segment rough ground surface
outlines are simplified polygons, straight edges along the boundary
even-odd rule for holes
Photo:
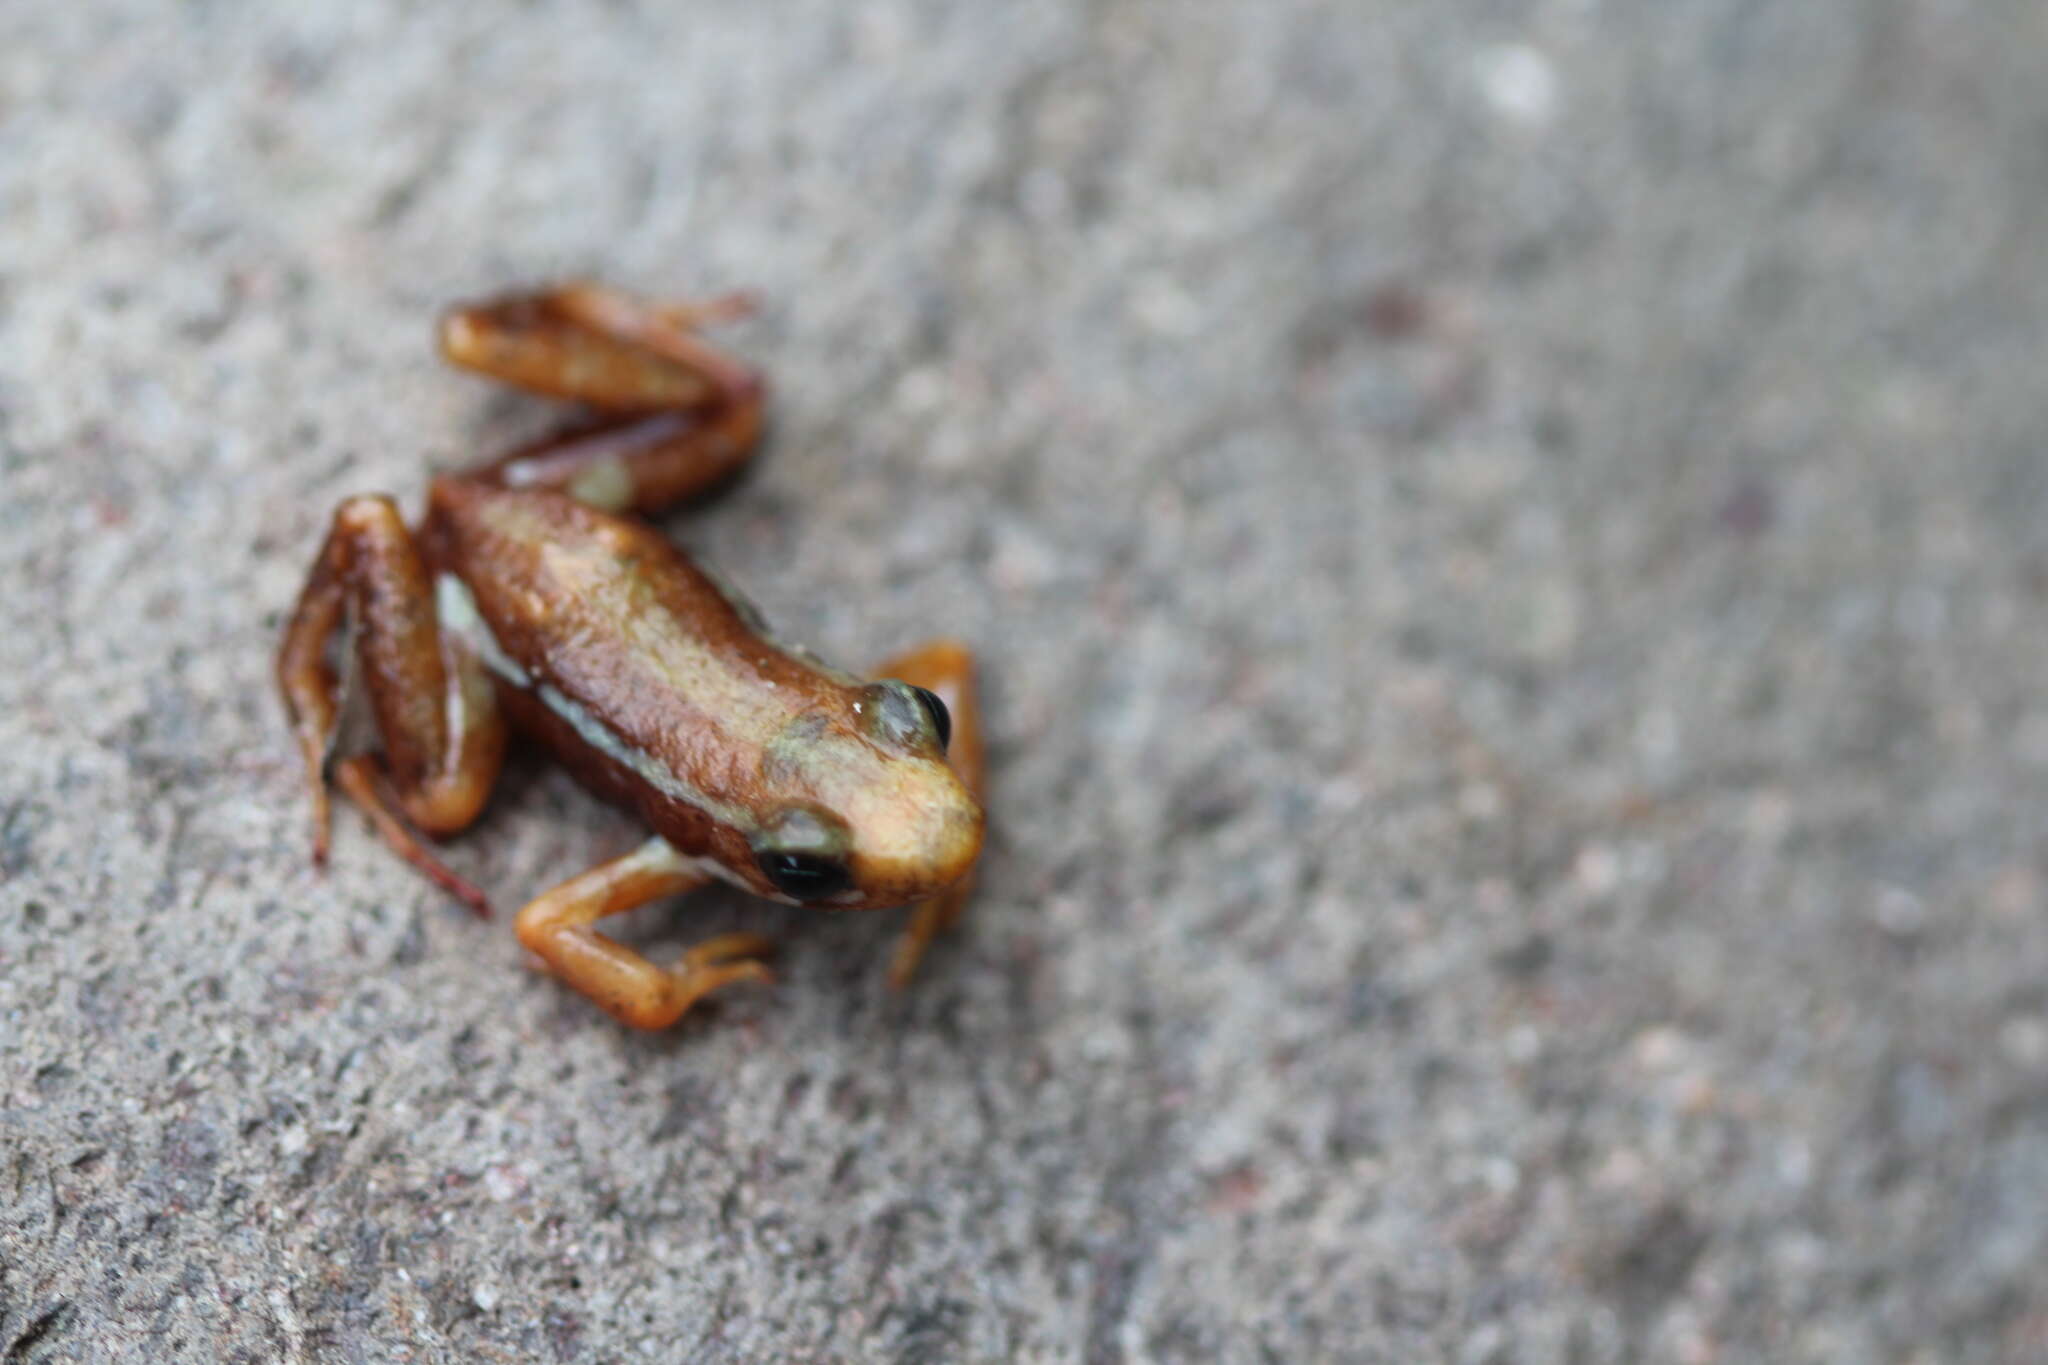
[[[2048,501],[2045,11],[2037,2],[1622,3],[863,5],[179,6],[25,0],[0,10],[0,1360],[2038,1362],[2048,1347]],[[785,979],[657,1036],[631,1036],[523,965],[507,928],[470,921],[342,816],[332,871],[307,868],[304,807],[266,675],[277,627],[334,501],[477,456],[551,420],[429,361],[427,319],[444,300],[572,271],[665,293],[752,284],[773,306],[731,337],[776,377],[778,429],[754,479],[671,527],[827,655],[859,661],[947,628],[985,645],[997,736],[996,831],[977,912],[901,1000],[878,980],[892,921],[820,922],[717,900],[638,915],[627,932],[663,948],[744,919],[786,935]],[[631,843],[626,823],[532,764],[450,856],[508,901]]]

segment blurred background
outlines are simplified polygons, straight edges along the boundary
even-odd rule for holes
[[[2048,11],[2029,0],[1062,4],[159,5],[31,0],[0,7],[0,1218],[0,1352],[11,1360],[2013,1362],[2048,1359],[2048,459],[2044,459]],[[573,273],[665,297],[752,286],[767,308],[722,338],[770,372],[776,430],[745,483],[665,524],[797,637],[856,667],[937,632],[978,642],[992,711],[995,824],[976,907],[901,998],[881,985],[894,917],[829,921],[714,896],[634,914],[623,933],[655,952],[743,923],[782,937],[781,985],[630,1037],[394,861],[347,811],[325,876],[307,867],[304,802],[267,677],[277,631],[335,501],[485,457],[559,416],[438,366],[429,321],[450,300]],[[505,906],[637,841],[631,823],[532,762],[448,857]]]

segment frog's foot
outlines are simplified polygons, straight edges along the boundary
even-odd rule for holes
[[[893,677],[936,693],[950,714],[951,733],[947,748],[948,761],[978,802],[984,799],[984,760],[980,712],[972,652],[955,640],[932,641],[884,663],[876,672],[877,677]],[[931,942],[960,919],[972,894],[972,872],[939,894],[914,905],[910,922],[898,942],[887,973],[890,986],[899,990],[909,983]]]
[[[366,755],[357,755],[335,765],[335,782],[368,817],[388,846],[432,881],[482,918],[491,918],[491,908],[484,892],[446,866],[425,844],[406,819],[376,769],[375,761]]]
[[[590,927],[596,920],[699,886],[708,879],[697,863],[657,836],[620,858],[607,862],[541,895],[521,910],[515,922],[520,941],[540,958],[554,974],[625,1024],[649,1030],[668,1027],[709,992],[739,982],[771,983],[774,978],[761,958],[771,951],[772,943],[760,935],[739,933],[717,936],[695,946],[673,965],[664,967]]]
[[[673,329],[692,332],[747,318],[759,311],[760,301],[758,294],[751,290],[736,290],[703,299],[670,304],[641,305],[659,322]]]

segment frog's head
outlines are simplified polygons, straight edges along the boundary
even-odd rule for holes
[[[826,909],[879,908],[906,904],[941,891],[968,873],[980,851],[984,819],[982,809],[944,758],[951,725],[944,703],[929,691],[893,679],[847,689],[839,706],[807,711],[790,722],[768,748],[763,774],[781,797],[747,839],[754,863],[745,876],[759,893]]]

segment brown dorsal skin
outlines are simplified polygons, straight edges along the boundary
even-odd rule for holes
[[[702,571],[648,524],[596,510],[554,490],[505,488],[457,476],[434,481],[420,540],[433,571],[464,583],[490,639],[482,645],[510,719],[544,743],[592,789],[639,812],[650,828],[686,854],[714,859],[728,877],[761,894],[782,899],[754,866],[749,838],[794,805],[842,815],[867,841],[855,850],[861,888],[831,902],[840,909],[900,903],[914,872],[893,873],[892,846],[971,848],[979,843],[978,810],[973,830],[918,828],[942,817],[961,824],[958,802],[928,800],[930,785],[953,781],[941,757],[895,746],[873,726],[874,688],[769,641]]]

